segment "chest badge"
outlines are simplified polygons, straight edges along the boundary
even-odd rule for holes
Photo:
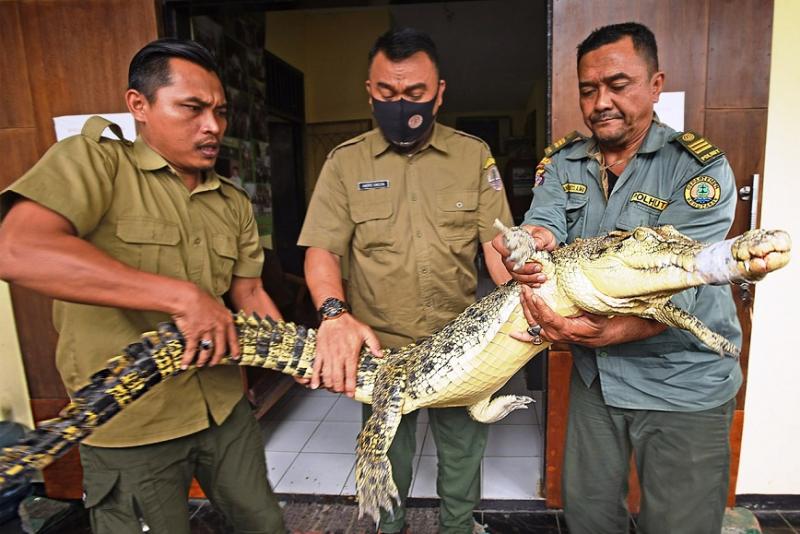
[[[379,189],[384,189],[389,187],[389,180],[376,180],[378,181],[358,182],[358,189],[361,191],[365,191]]]
[[[630,199],[630,202],[635,203],[639,203],[662,212],[668,205],[670,203],[667,201],[640,191],[638,191],[633,193]]]
[[[577,183],[572,183],[568,182],[561,185],[563,189],[567,193],[585,194],[587,190],[587,186],[583,184]]]
[[[684,189],[684,197],[688,205],[696,209],[707,209],[712,207],[717,204],[721,196],[721,189],[719,184],[712,176],[702,175],[694,178],[688,182]]]

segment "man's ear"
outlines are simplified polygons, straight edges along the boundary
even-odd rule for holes
[[[371,89],[371,85],[369,80],[365,80],[365,89],[368,95],[368,102],[371,108],[372,108],[372,100]]]
[[[134,89],[128,89],[125,94],[125,98],[127,106],[135,121],[144,123],[146,121],[147,111],[149,107],[149,103],[145,95]]]
[[[659,71],[654,74],[651,78],[650,84],[651,88],[651,101],[656,104],[659,100],[661,92],[662,92],[665,80],[665,75],[663,71]]]
[[[438,88],[434,110],[434,114],[438,113],[438,111],[441,106],[443,102],[443,95],[446,89],[446,84],[445,80],[441,79],[438,83]]]

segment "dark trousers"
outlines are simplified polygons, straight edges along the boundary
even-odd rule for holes
[[[247,402],[243,399],[221,426],[211,423],[211,427],[191,435],[155,444],[123,448],[104,448],[81,445],[81,459],[84,470],[85,505],[89,509],[93,534],[141,534],[143,522],[149,526],[151,534],[189,534],[188,493],[192,478],[196,477],[207,497],[224,515],[236,534],[285,534],[281,511],[276,498],[268,484],[263,439]]]
[[[437,450],[437,493],[440,499],[439,533],[448,534],[472,534],[474,526],[473,509],[480,501],[480,472],[481,462],[488,438],[488,425],[474,421],[464,407],[428,409],[429,421]],[[411,487],[413,463],[416,447],[417,411],[403,416],[388,453],[392,469],[393,478],[404,503]],[[393,519],[382,511],[380,525],[381,532],[388,533],[400,532],[405,524],[405,507],[395,508]],[[364,421],[371,413],[370,406],[364,405]]]
[[[637,524],[643,534],[707,534],[720,532],[728,492],[730,455],[729,432],[735,405],[735,398],[718,407],[698,412],[672,412],[613,408],[605,404],[598,378],[588,389],[573,368],[563,476],[564,513],[571,534],[622,534],[628,532],[628,512],[626,504],[630,456],[633,451],[641,488],[641,507]]]

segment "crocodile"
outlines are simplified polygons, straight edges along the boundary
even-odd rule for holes
[[[509,334],[524,331],[528,326],[520,305],[521,285],[511,280],[474,304],[432,336],[400,348],[384,349],[380,358],[363,348],[358,365],[355,400],[372,404],[373,413],[357,437],[356,483],[360,514],[368,514],[377,521],[381,508],[391,512],[400,500],[387,454],[402,415],[424,407],[466,407],[473,419],[486,423],[497,422],[513,410],[525,408],[531,398],[514,395],[493,396],[525,363],[549,346],[547,340],[538,345],[517,340]],[[706,284],[756,281],[789,262],[791,243],[788,233],[778,230],[753,230],[733,239],[709,245],[691,239],[669,226],[617,231],[598,237],[580,240],[551,252],[536,250],[534,240],[521,228],[507,228],[496,220],[517,267],[528,261],[540,262],[549,280],[535,291],[553,310],[566,317],[586,311],[606,315],[636,315],[688,330],[721,356],[738,357],[738,348],[669,301],[671,296],[685,289]],[[76,393],[57,419],[46,421],[17,444],[0,450],[0,490],[19,482],[31,471],[45,467],[160,382],[178,374],[185,341],[173,323],[163,323],[115,356]],[[222,363],[271,369],[296,377],[311,378],[317,331],[300,325],[239,313],[234,318],[241,350],[240,359],[223,358]]]

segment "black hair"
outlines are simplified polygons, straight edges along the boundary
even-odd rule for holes
[[[631,37],[634,48],[646,61],[651,75],[659,70],[658,55],[656,40],[654,35],[648,27],[642,24],[634,22],[621,23],[609,25],[596,29],[582,42],[577,46],[577,60],[578,64],[584,55],[605,45],[614,43],[626,37]]]
[[[376,55],[381,51],[393,62],[404,60],[416,53],[421,52],[426,53],[433,63],[438,72],[440,72],[438,52],[435,44],[431,37],[426,33],[413,28],[405,27],[391,29],[378,37],[368,55],[368,68],[370,68]]]
[[[219,68],[210,52],[198,42],[190,40],[167,38],[163,38],[151,42],[138,51],[132,59],[129,66],[128,81],[128,88],[138,91],[144,95],[148,101],[153,102],[158,88],[172,84],[169,63],[170,58],[178,58],[187,60],[198,65],[215,74],[221,79]]]

